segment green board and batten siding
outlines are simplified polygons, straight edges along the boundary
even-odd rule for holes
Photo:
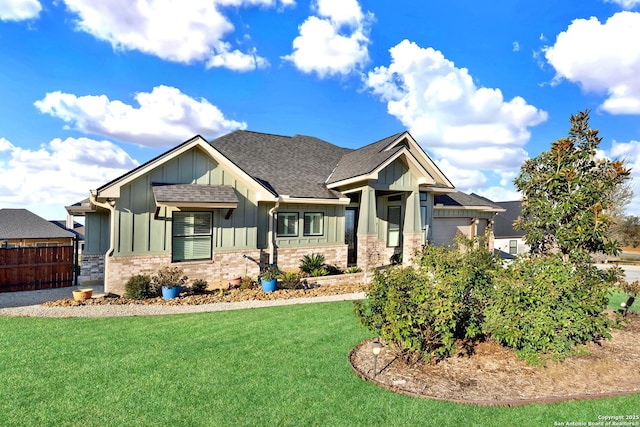
[[[99,210],[98,212],[85,214],[85,245],[82,252],[87,255],[104,255],[109,248],[110,230],[110,223],[109,212],[105,210]]]
[[[278,212],[285,213],[293,212],[298,214],[298,235],[293,237],[276,237],[276,244],[281,247],[308,246],[321,245],[344,244],[345,239],[344,222],[344,216],[345,206],[339,205],[321,205],[299,204],[284,204],[279,207]],[[324,222],[323,225],[323,234],[319,236],[304,236],[303,230],[305,213],[322,213]]]
[[[256,248],[257,244],[257,207],[256,196],[241,182],[199,149],[194,148],[167,162],[132,182],[121,186],[120,197],[116,203],[116,233],[115,256],[125,256],[151,254],[161,254],[170,252],[172,234],[171,209],[162,207],[159,212],[158,219],[154,219],[156,206],[152,188],[153,183],[220,185],[229,185],[235,188],[239,200],[238,205],[229,218],[225,219],[228,209],[213,209],[213,233],[214,249]]]

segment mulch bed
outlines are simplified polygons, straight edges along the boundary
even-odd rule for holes
[[[586,344],[589,354],[571,357],[561,362],[547,362],[545,367],[528,365],[508,349],[491,340],[477,344],[469,351],[461,350],[454,356],[438,362],[424,365],[410,366],[402,362],[389,347],[384,347],[378,358],[375,379],[373,373],[374,360],[369,339],[353,349],[348,358],[356,374],[364,379],[396,392],[413,396],[471,404],[502,406],[510,406],[535,403],[598,398],[640,393],[640,314],[628,313],[628,323],[624,328],[613,330],[611,340]]]
[[[203,294],[195,294],[188,292],[183,292],[180,297],[169,300],[165,300],[160,297],[138,300],[128,299],[112,294],[91,298],[84,301],[76,301],[71,298],[46,302],[42,305],[49,307],[68,307],[88,305],[124,305],[128,304],[177,306],[184,305],[196,305],[218,303],[240,302],[250,300],[272,300],[326,296],[363,292],[364,284],[344,284],[310,287],[312,288],[289,290],[283,289],[272,292],[264,292],[260,289],[232,289],[209,291]]]

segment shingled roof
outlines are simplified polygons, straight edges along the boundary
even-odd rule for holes
[[[521,214],[521,201],[508,201],[504,202],[498,202],[496,203],[507,211],[502,212],[495,216],[494,231],[495,238],[508,238],[512,237],[514,238],[523,237],[526,233],[522,230],[516,230],[514,227],[514,222]]]
[[[339,147],[314,137],[296,135],[291,137],[240,130],[226,135],[209,142],[212,146],[245,172],[261,183],[276,195],[287,195],[291,197],[312,198],[338,198],[339,194],[326,188],[325,182],[342,157],[353,150]]]
[[[74,234],[51,223],[26,209],[14,209],[6,208],[0,210],[0,239],[43,239],[66,238],[73,238]]]
[[[435,201],[436,207],[440,205],[451,208],[459,207],[462,208],[486,208],[500,212],[504,210],[503,208],[490,200],[474,193],[469,194],[460,191],[452,193],[444,194],[435,196]]]
[[[353,150],[343,155],[332,174],[328,180],[329,184],[356,177],[369,174],[377,168],[403,148],[401,145],[387,151],[384,150],[402,134],[401,132],[368,145],[357,150]]]

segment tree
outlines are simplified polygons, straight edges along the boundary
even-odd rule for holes
[[[620,245],[608,237],[612,219],[610,214],[616,189],[628,179],[630,171],[625,166],[623,161],[595,157],[601,139],[597,130],[589,127],[589,110],[570,116],[571,127],[568,136],[554,141],[549,150],[525,162],[514,182],[516,187],[523,194],[522,215],[516,222],[516,226],[526,232],[525,241],[530,245],[532,254],[549,254],[559,252],[566,261],[570,259],[581,260],[589,253],[600,252],[613,255],[619,253]]]
[[[617,236],[620,240],[624,246],[631,246],[635,248],[640,245],[640,217],[636,216],[627,216],[616,225],[616,232]]]

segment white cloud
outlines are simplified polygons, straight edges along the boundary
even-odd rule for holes
[[[479,189],[475,190],[472,188],[465,191],[466,192],[471,193],[473,192],[479,195],[487,198],[495,202],[510,201],[515,201],[521,199],[521,194],[512,187],[510,188],[502,186],[492,186],[488,188]]]
[[[528,155],[523,148],[530,138],[529,128],[547,120],[547,113],[530,105],[521,97],[505,100],[500,89],[477,87],[467,69],[457,67],[440,52],[430,48],[421,48],[415,43],[405,40],[390,49],[391,65],[377,67],[366,76],[365,84],[387,104],[388,112],[399,119],[425,148],[433,154],[445,173],[458,188],[475,187],[490,184],[487,175],[510,173],[519,168]]]
[[[269,61],[258,56],[253,47],[242,52],[238,47],[234,48],[224,39],[236,29],[220,9],[227,6],[241,7],[252,6],[272,7],[279,3],[275,0],[191,0],[182,2],[170,0],[140,0],[133,2],[129,0],[96,1],[92,0],[63,0],[69,10],[78,16],[77,28],[111,44],[114,49],[127,50],[136,50],[159,57],[165,60],[182,63],[203,62],[209,67],[224,67],[237,71],[248,71],[267,66]],[[283,6],[290,6],[294,4],[291,0],[278,2]]]
[[[640,45],[632,40],[640,40],[640,13],[632,12],[620,12],[613,15],[603,24],[596,18],[574,20],[565,31],[559,34],[554,45],[545,48],[545,56],[549,64],[557,71],[554,79],[557,83],[563,79],[579,84],[583,90],[590,92],[602,92],[607,94],[607,98],[600,108],[612,114],[640,114],[640,50]]]
[[[4,138],[0,138],[0,151],[7,160],[0,163],[0,204],[26,208],[36,212],[47,207],[57,207],[59,212],[63,212],[61,207],[72,204],[87,197],[90,189],[94,189],[138,166],[138,162],[117,146],[108,141],[98,141],[86,138],[55,139],[36,150],[24,149],[14,145]]]
[[[607,158],[617,159],[625,161],[626,167],[631,168],[631,177],[634,196],[630,204],[627,208],[627,212],[633,215],[640,216],[640,141],[633,140],[629,142],[622,142],[612,141],[611,148],[604,153]]]
[[[627,10],[632,9],[640,5],[640,0],[605,0],[605,2],[618,4],[618,5]]]
[[[42,8],[42,7],[38,0],[2,0],[0,3],[0,21],[16,21],[27,20],[37,18]]]
[[[135,96],[139,109],[118,100],[111,100],[105,95],[95,95],[80,96],[59,92],[47,93],[45,97],[34,104],[40,111],[62,119],[76,129],[85,133],[104,136],[139,145],[154,147],[173,145],[198,134],[206,138],[211,138],[225,134],[233,130],[246,128],[246,123],[227,119],[218,108],[205,99],[197,100],[186,95],[176,88],[165,86],[157,86],[150,92],[139,92]]]
[[[518,41],[514,41],[512,44],[512,46],[513,52],[517,52],[520,51],[520,45]]]
[[[315,8],[318,16],[310,16],[299,28],[300,35],[293,40],[293,53],[282,58],[290,61],[300,70],[305,73],[315,73],[322,78],[335,75],[346,75],[356,70],[361,70],[369,60],[368,47],[370,26],[374,16],[370,13],[364,14],[356,0],[318,0]]]

